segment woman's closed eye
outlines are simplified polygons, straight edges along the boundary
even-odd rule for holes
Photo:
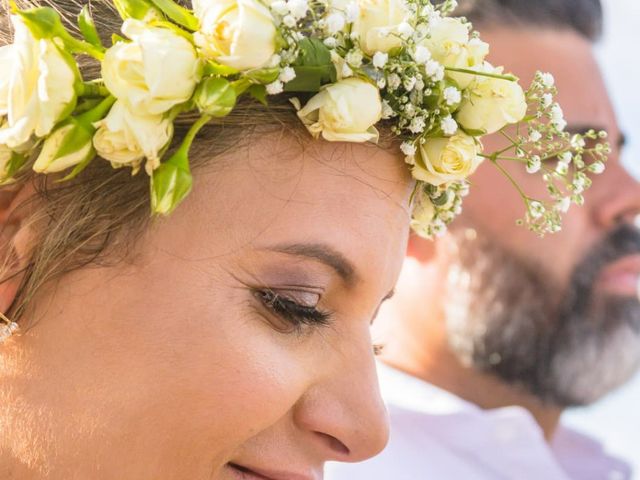
[[[284,333],[291,333],[295,332],[300,333],[304,327],[328,326],[331,315],[330,312],[320,310],[317,306],[321,296],[317,293],[298,290],[289,290],[277,291],[267,288],[265,289],[254,289],[254,295],[261,303],[271,313],[286,324],[282,329],[280,324],[275,327]]]

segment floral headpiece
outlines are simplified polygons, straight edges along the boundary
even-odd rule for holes
[[[67,32],[56,10],[45,7],[22,10],[13,5],[14,43],[0,48],[0,180],[7,182],[28,163],[38,173],[68,172],[63,179],[74,178],[98,155],[116,167],[131,166],[135,174],[143,166],[150,178],[153,213],[170,214],[189,192],[192,184],[188,153],[197,132],[214,117],[228,116],[241,96],[250,96],[267,106],[270,96],[284,93],[313,96],[303,105],[299,98],[290,99],[311,135],[330,141],[361,142],[378,140],[376,125],[383,120],[401,141],[401,149],[417,182],[413,202],[413,229],[426,236],[439,235],[461,209],[461,202],[468,189],[468,178],[483,159],[491,162],[515,184],[527,207],[522,222],[540,234],[560,230],[561,214],[573,203],[582,204],[584,191],[591,183],[586,173],[601,173],[609,150],[604,132],[566,133],[561,107],[554,101],[555,85],[552,75],[539,73],[525,92],[514,77],[484,61],[489,49],[465,19],[450,16],[457,2],[446,0],[435,6],[428,0],[193,0],[191,11],[170,0],[113,0],[123,21],[122,36],[114,35],[110,48],[103,45],[86,5],[78,19],[82,40]],[[526,195],[503,166],[504,161],[518,162],[531,174],[540,172],[550,195],[546,202]],[[199,116],[169,156],[177,115],[196,111]],[[74,55],[89,55],[101,63],[101,79],[84,81]],[[507,147],[492,153],[482,152],[481,136],[498,132],[505,138]],[[558,158],[552,167],[545,160]]]

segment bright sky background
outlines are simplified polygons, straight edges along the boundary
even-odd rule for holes
[[[599,47],[598,54],[615,104],[622,129],[629,138],[629,145],[626,149],[623,161],[640,179],[640,64],[637,57],[637,50],[640,45],[640,0],[604,0],[607,27],[604,40]],[[631,461],[636,471],[634,479],[640,480],[640,374],[628,385],[597,404],[586,409],[569,412],[565,417],[565,421],[578,429],[592,434],[604,442],[609,450]]]

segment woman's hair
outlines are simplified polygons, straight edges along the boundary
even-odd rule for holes
[[[75,180],[59,182],[35,173],[27,165],[16,177],[16,182],[8,186],[0,187],[0,191],[17,191],[25,185],[32,185],[36,193],[24,206],[30,212],[29,225],[36,230],[28,264],[20,273],[11,268],[13,255],[10,244],[2,245],[5,258],[0,258],[0,283],[8,281],[12,276],[23,274],[21,284],[12,305],[7,314],[14,321],[21,317],[43,285],[75,269],[91,264],[103,264],[125,260],[152,220],[150,213],[149,180],[143,171],[132,177],[130,168],[113,169],[109,162],[97,157]],[[229,116],[220,121],[210,123],[199,135],[190,154],[192,168],[196,169],[256,134],[282,129],[295,132],[302,131],[294,109],[284,95],[270,98],[270,106],[266,108],[254,101],[240,102]],[[118,33],[122,22],[111,2],[104,0],[89,2],[95,24],[107,45],[112,33]],[[69,31],[77,31],[76,19],[81,9],[86,3],[78,0],[52,0],[30,1],[18,0],[18,7],[23,8],[40,5],[56,8]],[[8,1],[0,0],[0,46],[11,42]],[[79,61],[84,80],[99,77],[99,64],[82,56]],[[179,143],[193,119],[179,118],[176,123],[174,145]]]

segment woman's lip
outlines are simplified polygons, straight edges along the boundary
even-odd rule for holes
[[[598,276],[597,282],[600,287],[610,292],[622,295],[637,296],[640,278],[640,254],[625,256],[624,257],[610,264],[602,270]]]
[[[290,472],[279,472],[256,468],[234,463],[230,463],[226,465],[237,474],[239,479],[250,480],[311,480],[315,480],[322,477],[317,477],[313,475],[308,475]]]

